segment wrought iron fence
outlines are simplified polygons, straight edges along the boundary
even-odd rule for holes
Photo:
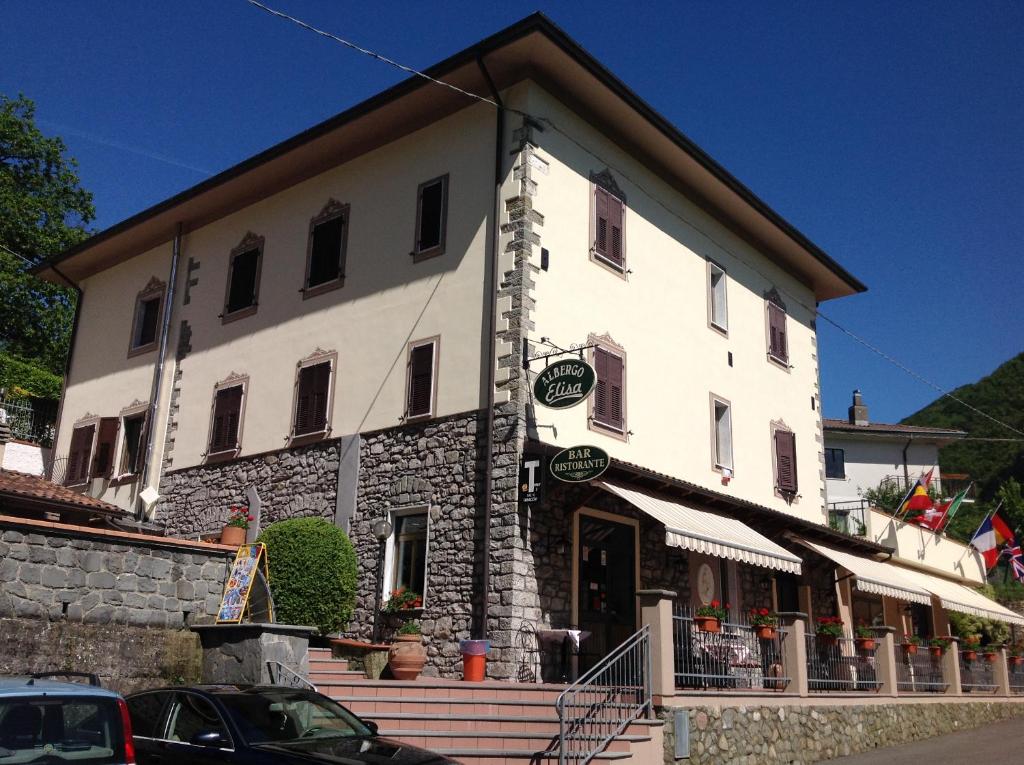
[[[632,722],[652,712],[652,662],[650,632],[649,626],[645,625],[589,671],[559,695],[556,705],[559,721],[559,764],[564,765],[569,761],[585,765]]]
[[[961,651],[959,658],[961,682],[961,688],[964,693],[974,693],[994,692],[997,686],[995,675],[995,663],[987,660],[982,654],[971,659],[965,658],[965,652]]]
[[[949,685],[945,672],[941,654],[936,655],[926,647],[902,645],[897,648],[896,662],[897,690],[901,693],[944,693]]]
[[[720,623],[718,633],[699,629],[695,623],[691,607],[676,602],[673,617],[673,647],[675,663],[675,685],[679,688],[744,692],[783,691],[788,687],[790,679],[783,648],[786,632],[779,628],[763,631],[741,621]]]
[[[32,442],[51,448],[55,431],[57,407],[56,402],[43,399],[20,399],[0,398],[0,408],[6,412],[6,420],[15,438]]]
[[[1017,661],[1011,658],[1008,669],[1009,671],[1009,687],[1011,694],[1024,694],[1024,661]]]
[[[806,638],[806,648],[808,679],[808,690],[816,692],[877,692],[881,684],[877,672],[876,658],[877,642],[866,643],[850,637],[836,637],[808,634]]]
[[[866,537],[868,532],[866,521],[866,513],[869,503],[865,500],[851,500],[849,501],[834,502],[828,504],[828,519],[829,525],[832,529],[851,536]]]

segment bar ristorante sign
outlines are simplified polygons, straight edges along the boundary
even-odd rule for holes
[[[549,463],[549,472],[557,479],[567,482],[585,482],[598,477],[608,468],[610,459],[606,451],[594,446],[575,446],[563,450],[554,456]]]
[[[596,385],[596,375],[593,367],[581,359],[569,358],[553,362],[540,373],[534,383],[535,401],[549,408],[562,409],[572,407],[584,401]]]

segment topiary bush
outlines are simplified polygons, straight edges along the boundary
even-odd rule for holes
[[[342,529],[321,518],[309,517],[282,521],[271,525],[261,533],[258,540],[267,546],[271,590],[273,595],[276,621],[287,624],[316,626],[323,635],[342,629],[351,617],[355,598],[357,572],[356,557],[350,541]]]

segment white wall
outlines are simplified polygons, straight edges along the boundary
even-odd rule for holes
[[[840,448],[844,450],[845,464],[845,479],[826,479],[828,502],[852,501],[860,499],[864,491],[875,488],[888,476],[904,476],[903,450],[907,443],[906,439],[875,438],[826,432],[825,443],[826,448]],[[913,442],[907,450],[907,459],[910,481],[914,481],[922,474],[938,465],[938,447],[934,444]],[[940,489],[939,473],[937,469],[933,478],[933,485]]]
[[[872,509],[865,514],[868,528],[868,538],[894,549],[894,557],[915,566],[927,568],[949,575],[965,578],[979,584],[986,582],[986,572],[981,554],[960,542],[912,524],[898,522],[888,514]]]
[[[12,441],[3,446],[3,458],[0,468],[35,475],[43,475],[45,462],[49,458],[50,449],[35,444]]]

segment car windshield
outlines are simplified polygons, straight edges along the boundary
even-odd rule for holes
[[[24,763],[35,763],[39,765],[68,762],[96,765],[123,762],[124,752],[119,710],[113,698],[60,697],[47,695],[35,697],[0,698],[0,765],[14,765]]]
[[[278,743],[316,738],[369,736],[373,733],[357,718],[338,704],[324,696],[308,691],[260,689],[217,696],[246,740],[249,744]]]

